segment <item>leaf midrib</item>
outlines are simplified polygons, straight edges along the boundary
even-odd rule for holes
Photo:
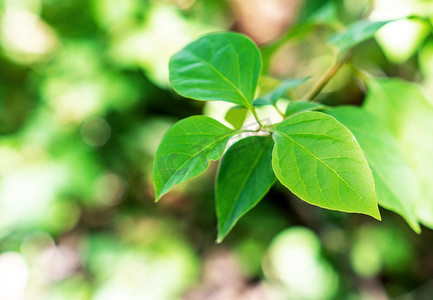
[[[259,153],[259,155],[257,155],[255,160],[251,166],[252,166],[248,172],[241,186],[245,186],[246,182],[250,179],[251,175],[258,164],[266,148],[267,145],[267,141],[263,146]],[[224,229],[227,225],[227,221],[230,220],[232,216],[238,200],[239,200],[239,196],[240,196],[243,190],[243,188],[241,189],[239,189],[239,191],[235,197],[235,200],[231,206],[229,214],[227,219],[224,223]]]
[[[331,167],[325,162],[323,161],[306,148],[288,135],[280,131],[277,132],[285,136],[296,144],[303,149],[312,156],[316,159],[321,162],[327,167],[344,183],[361,199],[369,206],[369,204],[366,199],[365,199],[349,184]]]
[[[245,106],[250,107],[250,102],[248,101],[243,93],[227,78],[218,70],[209,62],[201,58],[191,51],[186,49],[184,50],[189,53],[198,60],[209,66],[213,71],[217,74],[225,81],[230,84],[243,99],[245,102]]]
[[[165,188],[180,170],[181,169],[192,159],[196,157],[199,154],[213,145],[217,143],[231,135],[235,134],[237,132],[231,132],[229,133],[224,135],[218,138],[209,144],[204,147],[199,151],[195,153],[182,164],[166,181],[166,183],[161,189],[161,195],[162,195]]]

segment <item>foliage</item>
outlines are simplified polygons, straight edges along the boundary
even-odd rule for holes
[[[254,100],[261,67],[261,59],[258,48],[247,37],[234,33],[215,33],[204,36],[188,45],[172,57],[170,64],[170,80],[175,90],[183,96],[199,100],[213,100],[230,102],[249,110],[255,117],[259,127],[255,130],[223,130],[223,125],[213,121],[221,127],[220,132],[208,130],[207,125],[195,123],[189,128],[184,125],[194,119],[187,119],[178,123],[167,132],[156,154],[154,168],[154,179],[157,200],[173,186],[202,173],[209,166],[209,160],[218,160],[230,136],[241,133],[272,135],[273,142],[268,138],[250,137],[239,141],[229,148],[220,165],[216,186],[216,204],[218,220],[218,241],[225,237],[240,217],[250,210],[264,197],[276,178],[293,193],[306,202],[325,208],[347,212],[363,213],[381,219],[377,204],[402,215],[416,232],[420,232],[419,221],[431,226],[429,213],[433,211],[416,213],[416,199],[433,197],[433,191],[422,197],[411,192],[412,185],[407,183],[416,180],[412,175],[412,169],[397,141],[381,122],[379,118],[393,118],[386,121],[391,127],[408,123],[393,121],[396,117],[388,107],[404,95],[413,98],[412,94],[417,94],[416,100],[423,98],[410,83],[384,84],[386,90],[372,78],[367,81],[372,88],[368,91],[367,110],[351,108],[330,108],[314,102],[304,102],[316,97],[327,82],[337,71],[346,58],[342,55],[358,44],[373,36],[375,32],[391,21],[373,22],[362,20],[351,25],[343,32],[332,35],[328,42],[337,48],[339,55],[334,66],[322,81],[302,99],[294,99],[288,104],[283,122],[265,125],[258,116],[255,107],[269,105],[278,110],[277,101],[285,96],[286,92],[304,83],[308,78],[284,79],[276,88]],[[410,144],[415,149],[423,148],[426,135],[418,140],[411,140]],[[426,145],[419,155],[411,155],[425,161],[422,153],[428,153],[430,145]],[[429,115],[430,104],[422,99],[423,110]],[[427,123],[420,126],[428,132],[433,132]],[[427,177],[420,174],[418,182],[422,182]],[[196,160],[204,162],[200,164],[189,163]],[[326,109],[326,113],[311,111]],[[397,116],[407,114],[401,110]],[[210,158],[209,151],[216,153]],[[195,147],[199,140],[200,148]]]
[[[431,96],[433,92],[432,4],[424,0],[307,0],[258,1],[220,0],[3,0],[0,7],[0,299],[162,300],[225,299],[327,299],[431,299],[433,231],[427,228],[432,226]],[[301,185],[293,187],[288,166],[294,166],[296,157],[314,164],[314,158],[292,141],[317,150],[317,157],[328,157],[325,152],[350,142],[327,139],[319,141],[296,133],[322,129],[291,124],[302,117],[339,126],[338,132],[346,135],[348,129],[357,140],[350,145],[363,151],[365,157],[357,166],[369,164],[382,222],[363,214],[349,214],[312,205],[299,199],[287,186],[306,200],[323,200],[318,185],[324,184],[309,177],[314,170],[299,165],[304,181],[311,183],[311,193],[305,196]],[[170,58],[188,44],[212,36],[231,36],[222,45],[218,38],[193,51],[206,62],[196,61],[190,54],[179,59],[195,63],[194,72],[182,71],[191,78],[179,80],[180,90],[170,85]],[[194,94],[214,96],[209,83],[224,90],[218,101],[190,101],[181,95],[196,82],[202,82]],[[296,156],[286,155],[285,147],[277,148],[283,176],[277,179],[271,162],[276,138],[295,147]],[[179,136],[168,143],[164,160],[154,159],[165,133]],[[156,163],[171,169],[161,175],[159,190],[154,188],[153,167]],[[342,51],[329,41],[352,35],[349,49]],[[379,24],[384,20],[393,20],[366,35],[358,24]],[[229,82],[216,75],[207,83],[204,75],[216,74],[207,63],[213,63]],[[215,44],[222,50],[213,61],[206,49]],[[317,160],[318,170],[333,175],[332,171]],[[341,173],[343,163],[331,165],[349,182],[350,177]],[[169,179],[172,170],[179,169],[176,178]],[[240,49],[249,55],[237,58]],[[155,205],[155,191],[162,199]],[[196,81],[197,68],[204,71]],[[169,155],[177,149],[184,154]],[[242,74],[234,67],[242,65]]]

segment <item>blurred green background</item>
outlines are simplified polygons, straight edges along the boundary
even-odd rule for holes
[[[382,210],[383,222],[378,222],[365,216],[332,212],[311,206],[297,199],[277,184],[260,204],[244,217],[221,245],[215,244],[216,232],[213,191],[216,163],[205,174],[170,193],[159,204],[154,204],[152,180],[153,155],[165,130],[180,118],[203,113],[224,121],[227,105],[182,99],[171,90],[168,81],[168,60],[173,53],[204,33],[225,30],[241,31],[264,47],[263,53],[270,74],[279,77],[312,76],[312,85],[330,65],[334,55],[325,42],[330,34],[361,18],[390,19],[411,15],[433,19],[433,2],[425,0],[350,0],[328,1],[274,0],[166,0],[0,0],[0,300],[35,299],[159,300],[328,299],[433,299],[433,232],[425,227],[420,235],[415,234],[398,215]],[[387,25],[371,40],[356,48],[352,64],[374,74],[400,77],[421,83],[433,94],[433,41],[428,23],[415,20],[403,20]],[[321,100],[329,105],[362,103],[364,88],[346,65],[329,84]],[[290,30],[296,24],[307,24],[308,29],[293,37]]]

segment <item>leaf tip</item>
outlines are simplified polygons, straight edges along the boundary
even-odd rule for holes
[[[163,195],[164,194],[160,191],[158,191],[155,187],[155,196],[154,194],[155,199],[155,203],[158,203],[161,198]]]
[[[378,207],[376,207],[374,211],[371,214],[372,217],[379,221],[382,221],[381,215]]]
[[[225,238],[226,238],[229,232],[225,231],[221,230],[223,229],[218,228],[217,238],[215,242],[218,244],[221,244]]]
[[[408,223],[411,228],[416,234],[420,235],[422,232],[420,224],[416,221],[415,220],[411,221],[407,220]]]

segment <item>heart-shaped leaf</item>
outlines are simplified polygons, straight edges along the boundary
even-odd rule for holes
[[[279,181],[301,199],[309,203],[325,208],[347,212],[364,213],[380,220],[380,214],[378,209],[372,173],[362,151],[353,134],[333,117],[319,112],[304,112],[295,115],[276,126],[274,136],[275,144],[272,163],[275,174]]]
[[[215,33],[204,36],[189,44],[179,52],[172,56],[169,65],[169,75],[171,84],[176,91],[183,96],[197,100],[204,100],[225,101],[251,108],[254,97],[261,68],[261,58],[259,50],[252,40],[241,34],[230,32],[223,33]]]

